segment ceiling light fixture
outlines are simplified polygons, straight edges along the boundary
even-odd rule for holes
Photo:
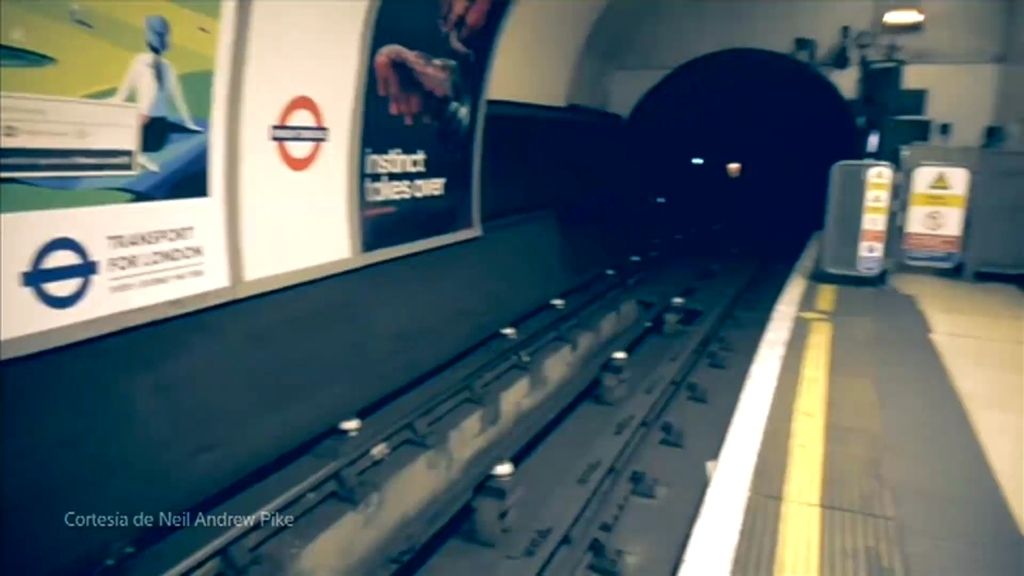
[[[909,27],[921,25],[925,20],[925,15],[921,10],[914,8],[890,9],[884,13],[882,20],[883,26],[898,28]]]

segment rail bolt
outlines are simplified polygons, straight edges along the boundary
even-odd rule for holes
[[[507,478],[512,476],[516,470],[515,464],[512,461],[506,460],[495,465],[491,471],[491,476],[497,478]]]
[[[362,427],[362,420],[358,418],[352,418],[341,421],[338,425],[339,430],[346,433],[349,436],[354,436],[358,435]]]

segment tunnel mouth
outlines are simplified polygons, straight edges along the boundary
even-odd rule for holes
[[[753,250],[775,250],[801,247],[810,233],[822,226],[830,169],[837,161],[861,158],[861,137],[851,106],[832,82],[818,70],[785,54],[759,49],[738,48],[715,52],[690,60],[672,71],[642,97],[629,116],[627,126],[629,165],[626,174],[629,193],[643,197],[644,212],[638,218],[644,230],[661,234],[694,233],[709,245],[741,246]]]

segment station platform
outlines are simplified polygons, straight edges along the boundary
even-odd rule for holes
[[[995,576],[1024,574],[1024,294],[1019,286],[996,283],[972,283],[926,274],[892,273],[885,286],[855,287],[814,282],[806,261],[788,282],[752,365],[678,574],[786,575]]]

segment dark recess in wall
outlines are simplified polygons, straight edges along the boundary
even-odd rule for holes
[[[134,528],[76,529],[64,527],[64,513],[162,512],[211,507],[268,472],[266,465],[332,429],[338,421],[396,391],[530,309],[573,286],[617,256],[606,228],[613,214],[606,206],[609,167],[614,159],[609,143],[618,139],[622,120],[585,111],[538,109],[497,104],[490,108],[486,125],[482,183],[485,237],[29,356],[0,363],[2,386],[2,545],[4,574],[91,572],[115,546],[141,537]]]
[[[511,102],[494,101],[488,103],[487,118],[484,134],[484,186],[489,193],[483,196],[482,209],[485,220],[494,220],[516,214],[554,207],[571,212],[575,207],[605,212],[615,190],[610,181],[613,166],[619,161],[617,145],[621,140],[624,122],[618,115],[580,107],[559,108]]]
[[[666,235],[693,226],[708,247],[738,245],[750,249],[773,251],[801,248],[808,234],[822,225],[830,165],[840,160],[861,157],[857,124],[848,103],[827,78],[807,64],[783,54],[758,49],[732,49],[701,56],[675,69],[640,100],[627,122],[631,169],[625,171],[623,186],[645,196],[647,201],[635,205],[644,212],[634,216]],[[726,163],[741,162],[741,177],[727,177]],[[691,164],[693,157],[703,159],[702,165]],[[665,198],[663,205],[652,201],[655,197]],[[720,232],[710,232],[714,225],[721,225]]]
[[[624,120],[617,114],[576,106],[562,108],[504,101],[488,102],[484,141],[482,213],[486,222],[541,210],[553,209],[565,234],[560,249],[566,252],[566,264],[581,272],[603,265],[593,257],[604,258],[608,254],[625,254],[628,243],[617,234],[629,224],[622,221],[623,204],[634,200],[629,193],[615,186],[620,162]]]

